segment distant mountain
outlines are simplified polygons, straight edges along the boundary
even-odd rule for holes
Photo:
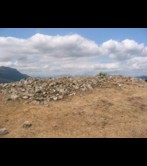
[[[137,78],[141,78],[142,79],[147,80],[147,76],[137,76]]]
[[[29,77],[28,75],[20,73],[19,71],[13,68],[1,66],[0,69],[0,83],[6,83],[18,81],[22,79],[25,79]]]

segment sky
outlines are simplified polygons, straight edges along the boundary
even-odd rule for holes
[[[147,75],[147,28],[0,28],[0,66],[6,66],[18,69],[21,72],[27,74],[31,76],[44,77],[56,76],[65,75],[95,75],[101,72],[105,72],[109,74],[122,74],[132,76]]]

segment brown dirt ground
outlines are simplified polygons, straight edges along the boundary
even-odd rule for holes
[[[142,138],[147,137],[147,86],[145,87],[126,86],[122,88],[96,88],[92,91],[84,92],[80,94],[75,96],[69,97],[61,101],[50,102],[48,106],[42,106],[23,104],[17,101],[11,101],[7,102],[2,100],[2,95],[0,95],[0,128],[6,128],[9,130],[9,134],[0,136],[0,138],[90,138],[131,138]],[[21,126],[25,121],[29,121],[32,123],[32,127],[26,129]]]

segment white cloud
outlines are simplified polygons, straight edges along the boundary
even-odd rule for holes
[[[127,62],[127,65],[130,67],[128,68],[135,69],[147,69],[147,57],[135,57],[131,59]]]
[[[112,40],[107,41],[102,44],[102,49],[104,53],[108,55],[115,60],[127,60],[132,58],[135,57],[142,56],[140,57],[147,56],[147,47],[144,46],[144,44],[139,44],[133,40],[125,39],[127,40],[124,40],[120,42]]]
[[[38,33],[30,38],[26,39],[22,39],[11,37],[0,37],[0,66],[8,66],[16,68],[21,71],[27,74],[34,75],[41,75],[45,76],[60,74],[73,74],[94,73],[98,72],[100,70],[113,71],[111,70],[142,69],[147,69],[147,48],[144,44],[140,44],[133,40],[126,39],[122,41],[109,40],[99,45],[93,41],[87,39],[77,34],[61,36],[60,35],[54,36],[43,35]]]

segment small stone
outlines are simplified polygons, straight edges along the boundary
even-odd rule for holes
[[[8,84],[6,82],[3,86],[4,89]]]
[[[43,95],[46,95],[48,93],[44,92],[43,91]]]
[[[23,85],[27,85],[28,83],[26,79],[23,83],[25,84]]]
[[[79,88],[78,86],[74,86],[74,87],[77,91]]]
[[[26,96],[21,97],[24,99],[28,99],[30,97]]]
[[[36,93],[40,93],[43,92],[39,89],[36,89],[35,91]]]
[[[74,93],[69,94],[69,96],[71,96],[76,95],[75,91]]]
[[[48,105],[48,102],[46,101],[43,102],[44,105]]]
[[[87,85],[88,89],[92,90],[93,89],[91,85],[89,84]]]
[[[36,101],[44,101],[44,98],[40,97],[41,98],[36,98]]]
[[[22,92],[25,92],[25,89],[21,89]]]
[[[38,105],[40,104],[40,101],[33,100],[31,103],[31,104]]]
[[[61,93],[64,93],[64,89],[59,89],[60,94]]]
[[[28,121],[25,121],[22,126],[24,128],[29,128],[33,125]]]
[[[54,83],[50,83],[49,86],[50,87],[54,86]]]
[[[10,99],[15,100],[19,98],[19,96],[15,94],[12,94],[10,97]]]
[[[59,100],[63,99],[63,96],[61,95],[59,96],[58,97]]]
[[[0,135],[5,135],[9,133],[7,129],[5,128],[1,128],[0,131]]]
[[[58,98],[57,97],[53,97],[53,99],[55,102]]]
[[[12,87],[15,87],[17,85],[14,83],[13,82]]]
[[[86,91],[86,88],[84,87],[80,89],[83,91]]]

